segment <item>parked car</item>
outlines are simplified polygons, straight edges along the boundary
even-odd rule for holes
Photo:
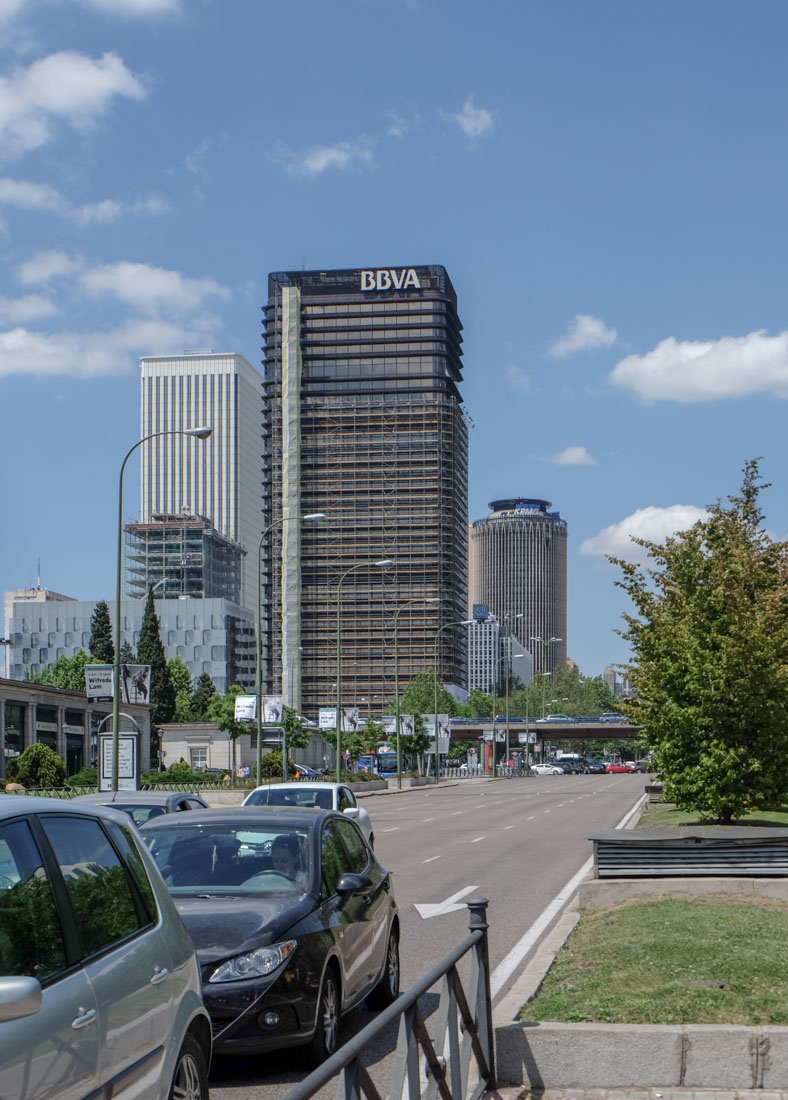
[[[115,792],[109,791],[77,796],[72,801],[77,804],[85,804],[110,806],[129,815],[137,826],[161,814],[210,808],[200,795],[190,792],[120,790]]]
[[[399,917],[388,870],[379,863],[355,821],[336,811],[267,806],[250,806],[160,817],[140,829],[194,940],[200,964],[205,1002],[213,1022],[215,1052],[248,1055],[303,1044],[309,1061],[319,1063],[338,1049],[341,1016],[365,999],[380,1008],[392,1003],[399,993]]]
[[[634,765],[623,763],[616,763],[608,762],[605,766],[605,771],[608,773],[632,773],[634,770]]]
[[[541,775],[553,775],[564,774],[563,769],[555,765],[546,763],[536,763],[531,766],[531,770],[534,774]]]
[[[313,780],[317,780],[321,779],[325,772],[310,767],[304,764],[295,764],[294,767],[295,775],[299,776],[303,779]]]
[[[605,774],[605,764],[603,761],[596,759],[587,759],[585,762],[585,769],[588,774]]]
[[[260,786],[251,791],[243,801],[242,806],[281,805],[302,808],[313,808],[332,809],[342,812],[357,822],[369,843],[374,847],[374,836],[368,812],[360,806],[352,790],[347,784],[327,782],[300,782],[271,784]]]
[[[211,1055],[211,1026],[203,1004],[195,950],[160,875],[126,815],[82,801],[9,797],[0,798],[0,1096],[17,1099],[141,1096],[166,1100],[172,1096],[208,1100],[208,1071]]]
[[[624,722],[627,720],[625,716],[615,712],[606,712],[601,715],[599,720],[603,722]]]
[[[551,722],[568,722],[573,720],[570,717],[564,714],[551,714],[544,717],[536,719],[536,723]]]

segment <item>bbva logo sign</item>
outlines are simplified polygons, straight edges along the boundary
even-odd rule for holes
[[[412,287],[420,290],[420,283],[414,268],[396,270],[392,269],[368,270],[361,270],[361,291],[374,290],[402,289]]]

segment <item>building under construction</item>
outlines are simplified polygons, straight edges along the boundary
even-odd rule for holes
[[[337,664],[341,664],[341,699],[375,713],[393,699],[396,662],[401,690],[416,673],[433,668],[436,652],[439,675],[449,682],[465,686],[465,640],[462,628],[437,629],[464,619],[467,594],[467,432],[461,401],[461,332],[454,289],[443,266],[387,269],[279,272],[270,275],[265,320],[265,524],[272,527],[263,552],[264,687],[311,716],[336,698]],[[309,522],[301,517],[317,513],[325,517]]]

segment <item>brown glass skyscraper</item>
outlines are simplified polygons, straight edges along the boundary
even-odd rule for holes
[[[461,405],[461,332],[454,289],[443,266],[283,272],[271,274],[265,318],[266,524],[275,524],[264,553],[263,617],[266,623],[263,680],[267,692],[279,692],[310,716],[335,699],[337,589],[341,583],[342,700],[378,714],[394,693],[394,615],[409,600],[417,601],[400,612],[397,628],[400,690],[417,673],[432,667],[437,627],[464,618],[467,595],[467,430]],[[450,682],[465,684],[465,647],[462,629],[441,631],[438,654],[439,674]],[[315,512],[327,513],[322,522],[302,523],[298,517]],[[386,557],[395,563],[384,570],[365,566]]]

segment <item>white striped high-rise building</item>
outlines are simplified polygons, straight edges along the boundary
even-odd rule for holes
[[[206,517],[218,533],[243,547],[240,605],[249,608],[256,607],[258,550],[263,527],[263,476],[262,468],[263,378],[242,355],[197,351],[174,355],[149,356],[141,358],[141,438],[161,431],[210,425],[213,434],[204,442],[178,433],[153,439],[141,446],[141,524],[151,524],[161,517],[171,518],[180,514]]]
[[[476,604],[482,604],[503,623],[510,623],[523,644],[533,656],[533,672],[550,672],[566,663],[567,593],[567,525],[557,512],[549,512],[550,501],[530,498],[514,498],[490,502],[491,514],[485,519],[473,522],[469,529],[469,610]]]

